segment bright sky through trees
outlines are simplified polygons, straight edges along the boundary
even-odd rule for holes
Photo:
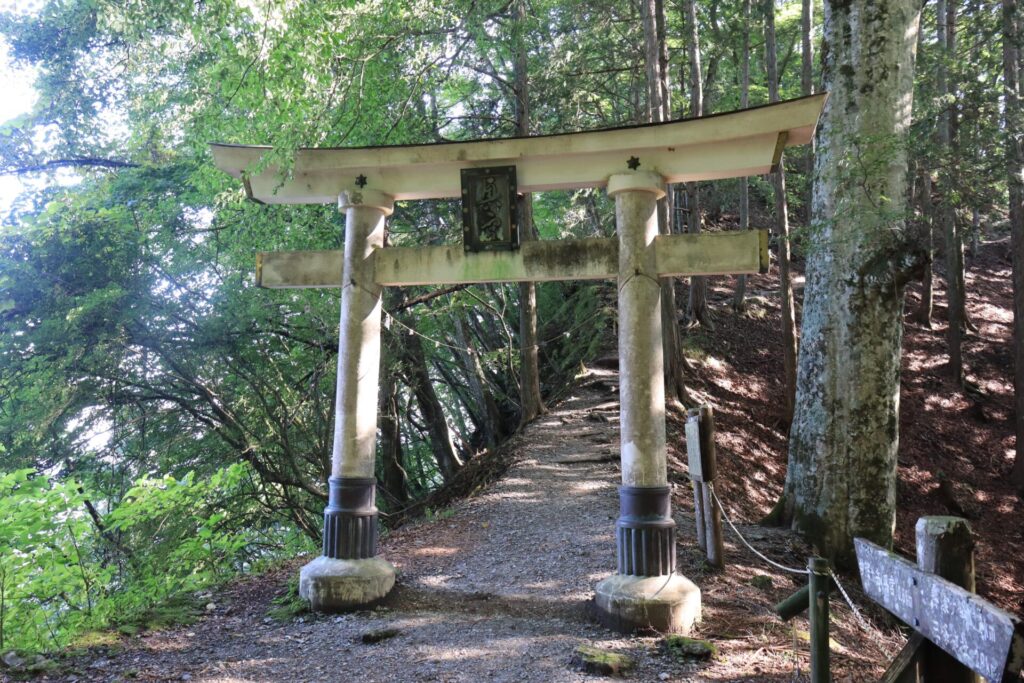
[[[32,86],[33,76],[31,69],[16,66],[10,63],[7,42],[0,40],[0,112],[0,126],[30,110],[37,96]],[[17,195],[22,189],[22,183],[16,176],[0,176],[0,215],[6,214]],[[0,1],[0,11],[9,11],[11,2],[7,0],[6,2]],[[14,2],[14,6],[21,6],[21,2]]]

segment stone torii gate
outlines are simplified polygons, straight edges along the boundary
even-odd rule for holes
[[[328,504],[325,510],[323,555],[305,566],[300,574],[300,592],[316,610],[335,611],[368,605],[384,597],[394,585],[395,569],[377,554],[377,514],[374,477],[382,305],[381,293],[384,286],[617,278],[621,424],[620,516],[616,525],[617,573],[595,586],[595,602],[606,623],[625,630],[640,628],[687,632],[700,617],[700,590],[675,570],[675,523],[671,515],[666,459],[666,437],[659,277],[766,272],[768,266],[767,231],[690,235],[658,235],[656,203],[665,193],[665,184],[764,174],[774,169],[785,147],[810,142],[826,96],[817,95],[772,105],[696,119],[574,134],[410,146],[298,150],[290,178],[272,166],[250,174],[270,148],[213,144],[216,166],[243,181],[249,198],[264,203],[336,203],[346,216],[344,251],[260,253],[257,259],[257,283],[264,287],[340,287],[342,291],[335,425]],[[492,213],[468,217],[467,237],[484,251],[468,251],[462,246],[384,248],[385,219],[400,200],[463,197],[464,209],[475,202],[512,209],[515,193],[603,186],[615,200],[617,238],[564,241],[526,241],[516,250],[515,221],[506,220],[497,241],[511,239],[510,250],[495,251],[483,233],[490,232]],[[495,166],[514,166],[514,173],[494,179]],[[465,175],[482,177],[484,185],[462,184]]]

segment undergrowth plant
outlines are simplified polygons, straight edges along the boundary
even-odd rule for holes
[[[141,478],[105,516],[86,502],[99,500],[77,482],[56,480],[26,469],[0,475],[0,634],[0,651],[42,652],[65,647],[86,631],[113,626],[130,629],[167,623],[168,614],[188,614],[191,595],[273,556],[293,555],[303,549],[304,538],[286,525],[268,527],[257,524],[258,499],[247,489],[250,475],[246,465],[237,464],[218,470],[205,480],[190,473],[182,477]]]

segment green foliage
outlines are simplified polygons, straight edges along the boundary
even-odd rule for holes
[[[299,575],[292,574],[284,589],[272,601],[273,606],[267,612],[267,616],[281,622],[286,622],[309,612],[311,607],[308,601],[299,596]]]
[[[0,476],[0,518],[5,521],[0,527],[0,649],[38,650],[47,645],[63,646],[70,635],[93,625],[108,613],[102,601],[103,588],[113,580],[112,569],[91,560],[92,543],[88,521],[83,514],[83,496],[75,483],[53,484],[45,477],[34,475],[31,470],[19,470]]]
[[[88,514],[89,492],[76,482],[58,482],[27,469],[0,475],[0,514],[6,523],[0,527],[0,649],[43,651],[67,646],[87,631],[114,625],[129,633],[138,628],[154,628],[191,621],[199,614],[193,592],[224,580],[257,558],[296,551],[283,530],[257,530],[250,522],[251,507],[244,495],[250,473],[246,466],[232,465],[201,481],[191,473],[180,479],[170,477],[140,479],[102,521],[102,531]]]
[[[429,521],[443,520],[448,519],[454,516],[455,512],[454,508],[447,508],[435,509],[428,506],[425,510],[424,515],[425,519]]]

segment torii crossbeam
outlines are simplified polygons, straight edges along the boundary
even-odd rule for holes
[[[773,171],[785,147],[810,142],[826,96],[822,94],[742,111],[696,119],[573,134],[426,145],[297,151],[291,175],[284,179],[274,166],[254,172],[270,147],[212,145],[217,167],[243,180],[249,198],[264,203],[337,203],[346,214],[345,250],[263,253],[257,257],[257,283],[265,287],[340,287],[342,291],[336,410],[328,507],[325,511],[323,555],[302,568],[299,591],[316,609],[330,611],[361,607],[385,597],[395,582],[394,568],[377,555],[377,516],[374,473],[383,286],[618,278],[621,453],[620,517],[616,525],[618,573],[596,585],[596,605],[608,624],[627,630],[639,628],[686,632],[700,619],[700,590],[675,570],[675,524],[671,515],[667,468],[659,277],[766,272],[768,264],[767,231],[693,235],[658,235],[656,203],[665,194],[664,183],[729,178]],[[461,246],[384,248],[384,223],[396,200],[460,197],[462,170],[515,165],[515,188],[519,193],[603,186],[615,198],[617,238],[525,242],[519,250],[466,253]]]

